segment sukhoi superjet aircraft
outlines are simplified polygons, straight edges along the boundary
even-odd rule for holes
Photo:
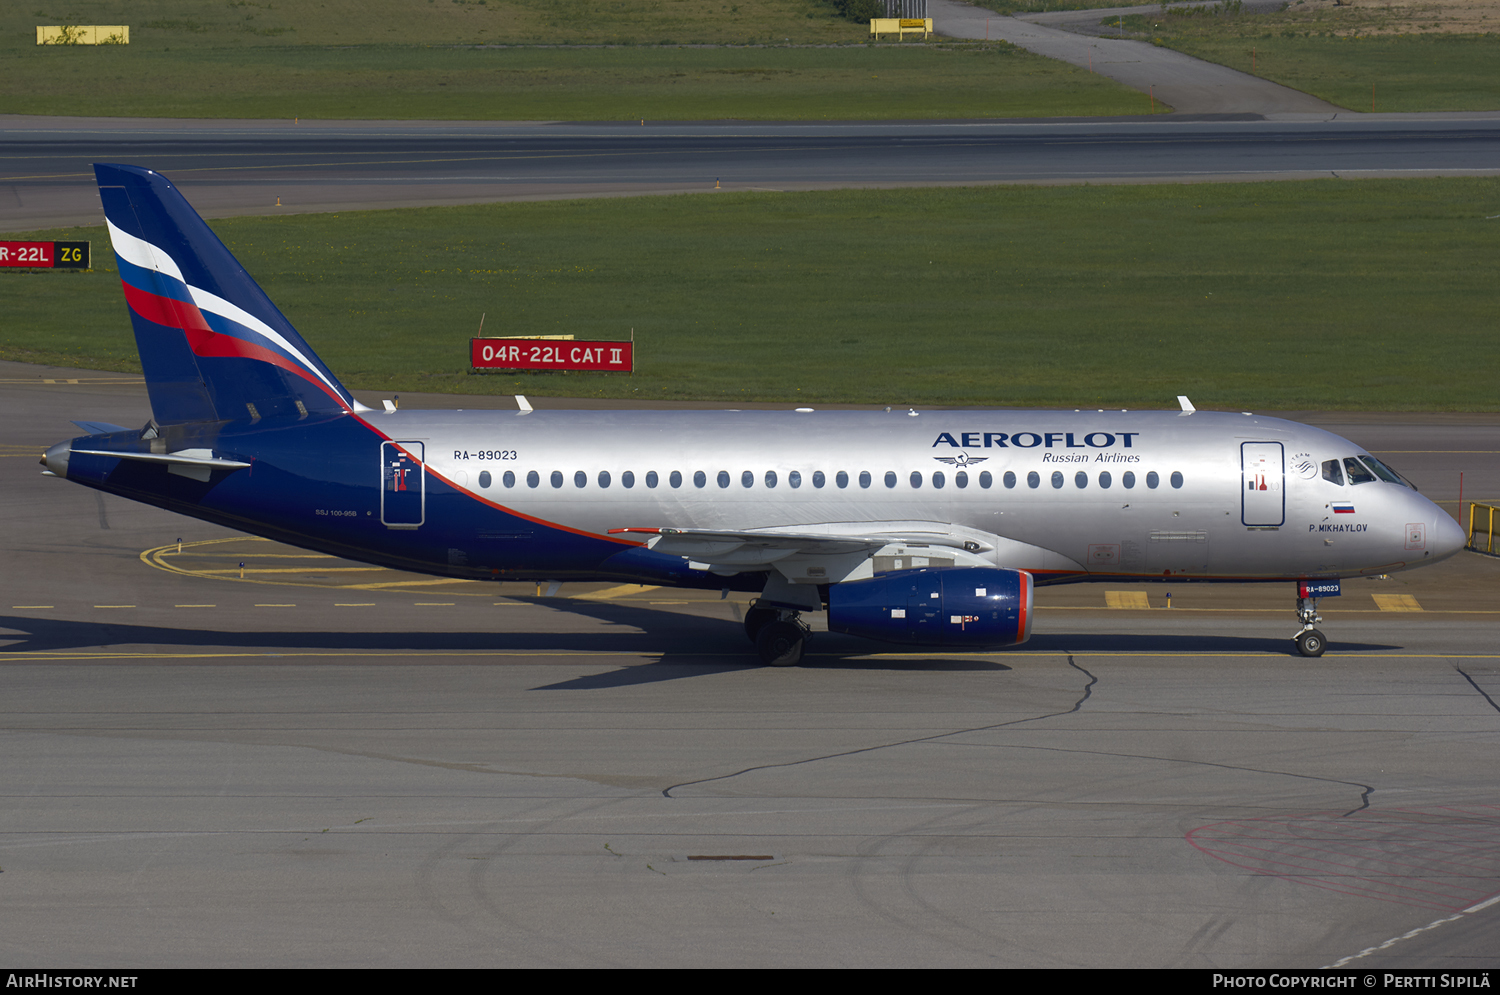
[[[1169,411],[937,410],[838,411],[561,411],[447,412],[370,409],[354,399],[167,179],[147,168],[100,164],[95,170],[154,414],[140,430],[81,421],[87,433],[46,451],[46,472],[97,489],[300,547],[402,570],[475,580],[602,581],[755,592],[744,626],[766,664],[796,664],[807,640],[806,612],[827,611],[829,630],[897,643],[950,648],[1000,648],[1029,638],[1035,585],[1085,581],[1266,581],[1295,585],[1298,651],[1317,657],[1325,648],[1316,599],[1338,593],[1340,578],[1387,573],[1440,561],[1465,543],[1458,524],[1378,459],[1341,437],[1296,423],[1241,412]]]

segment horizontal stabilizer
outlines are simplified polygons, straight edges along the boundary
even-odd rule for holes
[[[103,450],[72,449],[72,453],[104,456],[137,461],[205,467],[232,469],[249,467],[251,463],[225,459],[215,458],[209,449],[189,449],[171,453],[124,452]]]
[[[128,427],[116,425],[110,423],[93,421],[73,420],[72,423],[90,435],[99,435],[130,431]]]

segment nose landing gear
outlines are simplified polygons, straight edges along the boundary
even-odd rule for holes
[[[1306,657],[1321,657],[1326,647],[1326,637],[1314,624],[1323,621],[1317,613],[1317,599],[1300,597],[1297,600],[1297,614],[1304,627],[1292,637],[1300,654]]]

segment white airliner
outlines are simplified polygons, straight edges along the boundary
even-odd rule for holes
[[[759,592],[744,624],[765,662],[782,666],[800,661],[808,632],[802,613],[827,610],[829,629],[890,642],[946,647],[999,647],[1029,638],[1034,585],[1094,580],[1279,581],[1297,585],[1298,651],[1310,657],[1324,652],[1316,599],[1339,593],[1339,578],[1388,573],[1442,560],[1464,546],[1460,527],[1386,465],[1339,436],[1291,422],[1239,412],[1175,411],[966,410],[641,412],[551,411],[479,412],[375,411],[356,402],[169,182],[149,169],[99,164],[95,168],[155,416],[142,430],[81,421],[88,434],[51,447],[43,461],[49,473],[106,491],[294,545],[399,569],[480,580],[608,581]]]

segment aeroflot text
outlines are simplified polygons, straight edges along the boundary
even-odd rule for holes
[[[946,445],[955,448],[1031,448],[1042,447],[1050,449],[1055,447],[1078,449],[1088,448],[1099,449],[1110,448],[1121,442],[1122,448],[1133,448],[1133,439],[1143,433],[1135,432],[1114,433],[1098,431],[1083,434],[1081,441],[1074,441],[1077,433],[1050,432],[1044,433],[1024,432],[1011,434],[994,432],[966,432],[956,435],[949,433],[940,433],[932,447]]]
[[[1226,975],[1215,973],[1213,977],[1213,988],[1338,988],[1375,987],[1374,974],[1328,975],[1324,974],[1298,975],[1271,974],[1267,975]],[[1488,974],[1476,972],[1472,975],[1402,975],[1387,973],[1383,975],[1382,988],[1490,988]]]

